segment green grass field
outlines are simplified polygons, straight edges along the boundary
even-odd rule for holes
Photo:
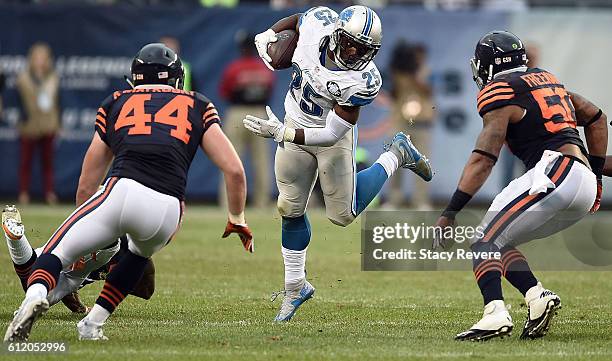
[[[75,325],[80,318],[58,304],[33,329],[30,341],[61,340],[69,343],[68,355],[9,355],[0,353],[0,359],[22,360],[204,360],[401,360],[424,359],[477,360],[612,360],[612,273],[580,272],[539,273],[546,286],[556,291],[563,298],[564,306],[546,339],[523,341],[518,339],[526,311],[520,295],[505,283],[506,296],[515,324],[514,334],[510,338],[482,343],[461,343],[453,340],[454,334],[467,328],[481,316],[482,302],[471,272],[360,272],[360,221],[345,229],[334,226],[318,210],[310,211],[313,233],[307,264],[309,278],[317,289],[315,298],[303,306],[290,324],[278,325],[271,323],[279,304],[268,301],[271,293],[282,288],[283,277],[278,216],[273,209],[248,213],[248,219],[256,237],[256,254],[245,253],[237,238],[220,239],[226,219],[223,211],[211,208],[188,207],[182,230],[170,245],[154,257],[157,270],[156,292],[150,302],[128,297],[104,327],[110,341],[98,343],[78,342]],[[37,246],[42,244],[71,210],[67,208],[34,207],[24,208],[22,213],[30,240]],[[0,246],[0,316],[3,332],[23,294],[12,268],[5,246]],[[82,290],[82,299],[89,304],[93,303],[101,286],[99,282]]]

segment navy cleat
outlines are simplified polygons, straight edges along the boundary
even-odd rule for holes
[[[391,144],[385,146],[385,151],[390,151],[395,154],[400,162],[400,166],[411,170],[425,181],[430,181],[433,176],[433,172],[429,160],[419,152],[419,151],[410,140],[410,136],[408,136],[402,132],[398,132],[394,137]]]
[[[298,291],[284,291],[280,292],[285,294],[281,305],[279,311],[274,320],[276,322],[286,322],[290,320],[294,315],[298,308],[305,302],[310,299],[314,295],[315,289],[308,281],[305,281],[304,286]],[[275,294],[272,300],[274,300],[278,294]]]

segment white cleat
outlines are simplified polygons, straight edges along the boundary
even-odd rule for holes
[[[284,295],[283,301],[277,314],[274,320],[276,322],[286,322],[290,321],[299,307],[313,296],[315,289],[308,281],[305,281],[303,287],[298,291],[283,291]]]
[[[16,342],[27,341],[33,325],[49,308],[49,304],[46,298],[40,299],[29,299],[24,300],[20,308],[14,313],[14,317],[7,329],[4,339],[5,342]]]
[[[99,324],[92,321],[86,317],[77,323],[77,329],[79,336],[79,340],[94,340],[98,341],[103,340],[109,340],[103,333],[103,324]]]
[[[2,227],[7,237],[12,240],[17,240],[21,239],[24,233],[24,226],[23,226],[19,210],[13,205],[6,205],[2,212]]]
[[[510,315],[503,301],[501,300],[495,300],[488,303],[485,307],[482,319],[475,324],[468,330],[456,335],[455,339],[461,341],[467,340],[474,341],[482,341],[497,337],[502,338],[506,336],[510,336],[513,328],[513,323]]]
[[[542,287],[542,285],[539,281],[538,284],[528,290],[525,297],[525,301],[528,306],[528,316],[522,333],[520,339],[533,339],[545,336],[549,329],[551,321],[561,307],[561,301],[558,295],[553,292]]]

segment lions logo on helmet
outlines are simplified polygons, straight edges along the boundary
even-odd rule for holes
[[[336,21],[334,30],[330,38],[330,49],[334,55],[336,64],[343,69],[358,70],[363,70],[369,62],[373,60],[381,46],[382,36],[382,26],[379,17],[374,11],[367,7],[363,6],[352,6],[343,10]]]

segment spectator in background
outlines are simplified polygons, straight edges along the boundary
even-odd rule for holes
[[[263,138],[253,136],[243,125],[242,119],[248,114],[258,117],[267,118],[265,107],[271,97],[275,80],[274,74],[266,67],[258,56],[254,44],[254,35],[239,31],[236,35],[236,41],[240,49],[240,57],[227,65],[223,72],[220,87],[220,95],[230,104],[225,115],[224,130],[242,159],[246,154],[250,154],[255,174],[255,186],[256,192],[250,192],[255,195],[252,200],[257,207],[264,207],[269,204],[271,187],[269,143]],[[220,199],[224,199],[224,192],[225,188],[222,182],[221,186]]]
[[[189,91],[195,91],[192,81],[192,73],[190,64],[188,63],[180,53],[180,43],[177,38],[170,36],[163,36],[158,40],[172,50],[178,55],[180,56],[184,69],[185,73],[184,84],[183,89]]]
[[[421,44],[411,44],[401,39],[396,45],[393,51],[390,67],[391,76],[392,116],[394,124],[393,132],[403,131],[410,135],[413,143],[422,153],[429,156],[430,152],[431,133],[435,116],[432,89],[429,83],[430,70],[427,64],[426,48]],[[429,196],[429,182],[415,181],[410,204],[414,208],[424,210],[431,209],[431,204]],[[396,207],[401,206],[405,201],[400,174],[396,174],[391,180],[390,204]]]
[[[19,95],[22,108],[22,120],[19,125],[19,130],[21,147],[19,177],[19,203],[28,204],[30,200],[30,186],[33,157],[35,149],[39,151],[42,163],[44,196],[47,203],[52,204],[58,202],[54,190],[53,177],[54,139],[60,128],[59,85],[59,78],[54,70],[52,53],[48,44],[39,42],[34,44],[29,50],[28,61],[28,67],[18,75],[16,85]]]

